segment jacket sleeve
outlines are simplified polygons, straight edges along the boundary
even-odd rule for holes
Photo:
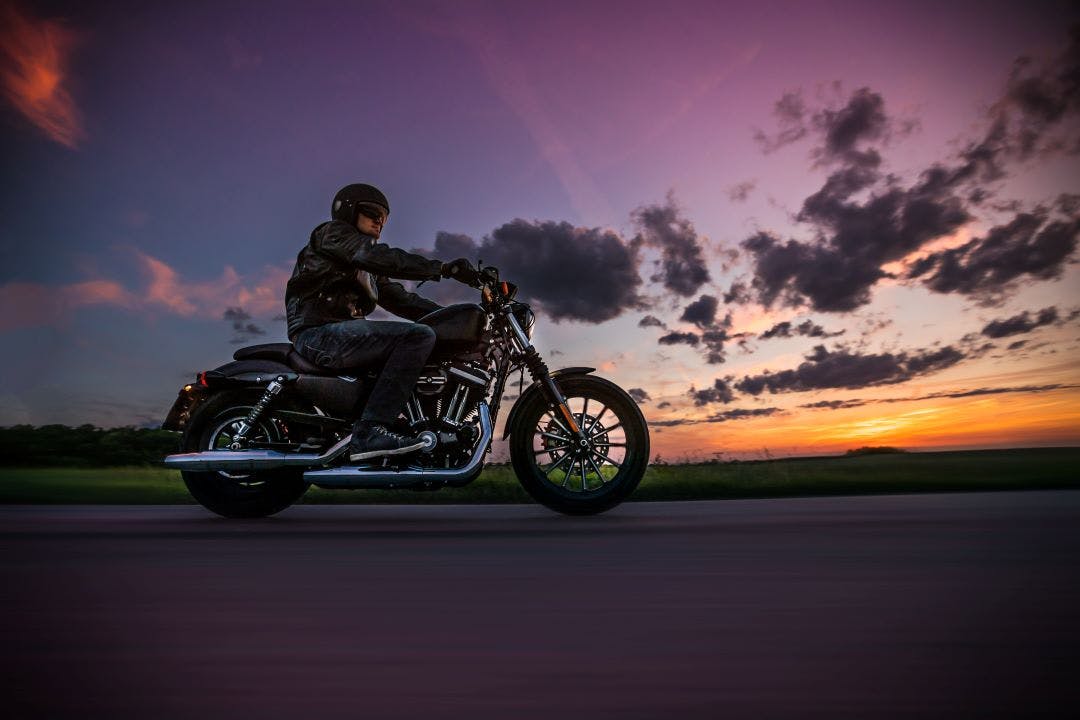
[[[313,247],[317,251],[325,254],[340,262],[349,264],[378,276],[415,280],[436,280],[441,278],[441,262],[379,243],[343,222],[335,221],[327,224],[325,228],[313,238]]]
[[[378,290],[378,304],[393,314],[415,321],[424,316],[441,308],[441,306],[415,293],[407,291],[400,283],[394,282],[384,276],[379,276],[376,282]]]

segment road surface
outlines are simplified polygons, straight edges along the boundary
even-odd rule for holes
[[[568,519],[536,506],[298,506],[265,521],[223,521],[194,506],[8,506],[0,508],[0,629],[3,633],[3,705],[11,718],[501,718],[693,718],[1066,717],[1080,706],[1080,490],[628,504],[600,517]]]

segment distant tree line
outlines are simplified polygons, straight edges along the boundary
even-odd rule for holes
[[[59,425],[31,426],[27,424],[0,428],[0,466],[13,467],[71,466],[90,467],[150,464],[160,463],[166,455],[177,452],[179,437],[177,433],[163,430],[127,427],[104,429],[89,425],[74,427]]]

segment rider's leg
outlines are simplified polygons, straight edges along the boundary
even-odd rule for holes
[[[386,426],[392,424],[402,410],[435,344],[435,332],[428,326],[406,322],[355,319],[304,330],[296,339],[296,348],[311,361],[332,369],[349,370],[360,367],[381,368],[362,416],[354,425],[350,454],[353,461],[383,455],[413,452],[424,445],[415,438],[409,438],[386,431]]]

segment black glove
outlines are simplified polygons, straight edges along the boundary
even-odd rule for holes
[[[460,258],[443,264],[441,270],[441,275],[446,278],[453,278],[465,284],[475,287],[479,285],[479,273],[469,260],[465,258]]]

